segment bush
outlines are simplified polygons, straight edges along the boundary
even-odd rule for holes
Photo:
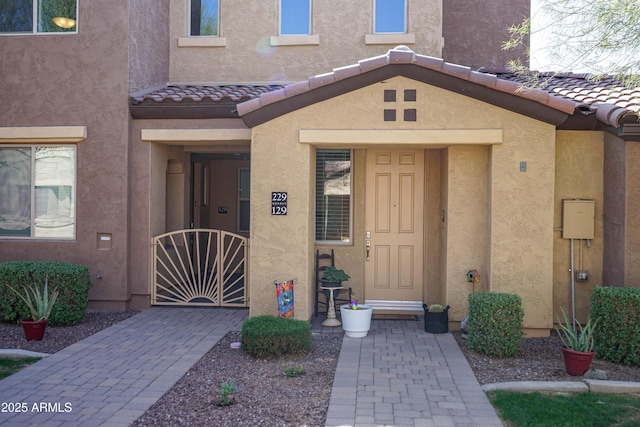
[[[523,333],[523,312],[521,300],[518,295],[502,293],[490,293],[474,293],[469,296],[469,314],[468,323],[469,327],[468,340],[469,349],[492,356],[503,357],[512,357],[518,354],[522,345]]]
[[[53,326],[58,325],[73,325],[79,323],[83,318],[86,311],[89,290],[91,286],[89,271],[85,266],[66,263],[46,262],[14,261],[12,262],[0,263],[0,319],[6,321],[18,321],[25,318],[30,318],[30,311],[24,302],[5,285],[9,284],[21,292],[24,285],[34,285],[43,290],[47,276],[50,292],[57,287],[60,293],[49,318],[48,324]]]
[[[289,318],[283,318],[267,315],[262,315],[251,318],[245,321],[242,328],[241,343],[243,350],[254,357],[264,359],[271,359],[279,357],[286,354],[303,354],[308,352],[311,348],[312,343],[311,326],[308,322]]]
[[[636,288],[608,287],[596,287],[591,297],[591,318],[598,321],[598,325],[594,333],[594,344],[597,358],[632,366],[640,366],[640,289]]]

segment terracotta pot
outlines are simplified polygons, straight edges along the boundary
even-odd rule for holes
[[[574,376],[581,376],[589,370],[595,352],[579,352],[566,347],[562,347],[562,350],[567,374]]]
[[[28,341],[35,340],[39,341],[43,339],[47,323],[47,320],[35,321],[28,319],[23,319],[22,324],[25,336]]]

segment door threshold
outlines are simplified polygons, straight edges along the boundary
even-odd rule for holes
[[[399,301],[377,300],[365,300],[365,304],[369,305],[373,308],[374,312],[388,312],[386,311],[395,312],[402,312],[408,314],[416,312],[423,313],[423,301]]]

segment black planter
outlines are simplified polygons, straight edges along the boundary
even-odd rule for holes
[[[338,288],[342,287],[342,282],[331,282],[324,280],[326,279],[321,279],[322,285],[324,287]],[[325,289],[324,292],[325,298],[326,296],[327,302],[330,298],[330,290]],[[336,289],[332,291],[333,293],[334,300],[336,299],[339,293],[340,289]]]
[[[448,311],[451,306],[446,306],[442,312],[429,312],[427,304],[423,304],[424,311],[425,313],[424,317],[425,323],[425,331],[429,333],[441,334],[448,332]]]

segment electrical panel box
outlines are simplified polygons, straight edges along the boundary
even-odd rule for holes
[[[562,213],[562,238],[569,239],[594,239],[594,234],[595,200],[587,200],[567,199],[563,200]]]

